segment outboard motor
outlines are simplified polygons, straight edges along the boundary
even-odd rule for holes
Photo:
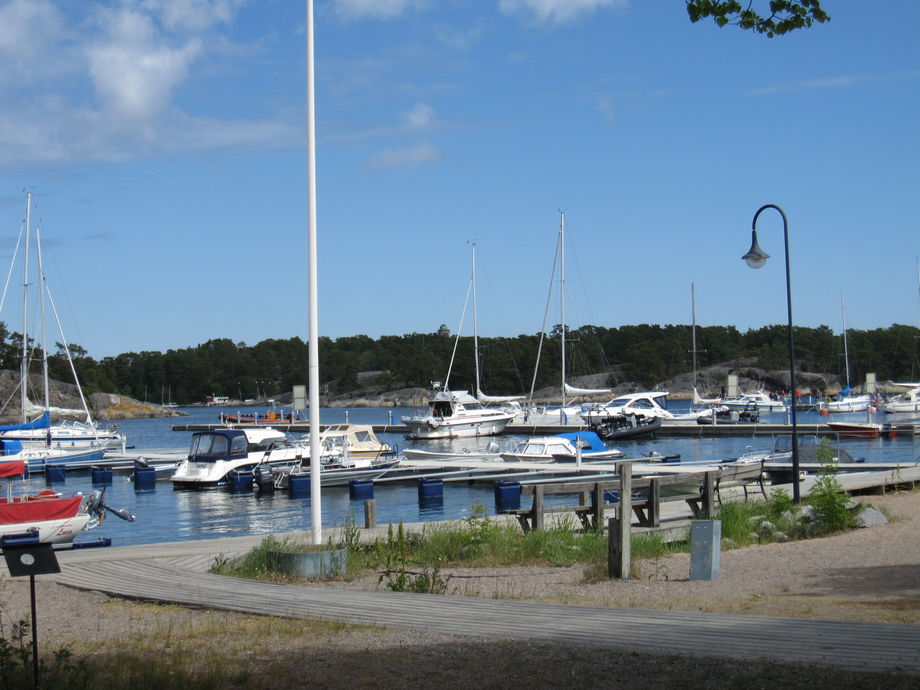
[[[263,491],[272,491],[274,488],[274,477],[271,466],[265,463],[260,463],[253,468],[252,472],[254,481],[258,488]]]
[[[141,456],[134,459],[134,469],[142,469],[149,468],[150,465],[146,458]]]

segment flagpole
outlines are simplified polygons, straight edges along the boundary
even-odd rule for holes
[[[308,228],[309,336],[308,346],[310,463],[311,509],[311,528],[313,544],[322,544],[319,394],[317,263],[316,183],[314,69],[314,43],[313,0],[306,0],[306,56],[307,122],[308,192]]]

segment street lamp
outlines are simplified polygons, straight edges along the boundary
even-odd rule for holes
[[[782,216],[785,245],[785,262],[788,320],[788,345],[789,355],[791,399],[790,407],[792,434],[793,500],[796,504],[800,503],[799,469],[799,458],[797,432],[795,366],[791,287],[788,223],[786,215],[780,207],[772,204],[767,204],[758,209],[753,218],[752,225],[752,242],[750,250],[741,258],[753,269],[758,269],[762,267],[770,256],[759,247],[756,228],[758,218],[765,209],[775,209]]]

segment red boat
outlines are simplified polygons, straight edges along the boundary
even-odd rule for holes
[[[93,516],[82,495],[64,496],[57,492],[46,489],[33,495],[12,496],[12,478],[25,474],[25,461],[5,461],[0,463],[0,476],[9,479],[7,496],[0,499],[0,535],[30,532],[36,532],[41,543],[69,543],[82,530],[97,526],[105,512],[101,511]]]

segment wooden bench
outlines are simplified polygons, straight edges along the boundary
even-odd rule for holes
[[[715,504],[722,505],[721,490],[737,486],[743,487],[746,501],[751,487],[756,485],[765,497],[763,463],[753,463],[748,466],[734,466],[698,473],[700,486],[696,492],[668,493],[666,488],[688,483],[687,473],[647,478],[638,478],[631,481],[631,508],[641,527],[659,527],[661,522],[661,504],[682,501],[687,503],[695,519],[710,519],[715,515]],[[605,501],[605,492],[620,489],[620,480],[607,480],[598,482],[558,482],[521,485],[521,494],[534,496],[530,508],[505,510],[501,512],[515,516],[525,532],[544,529],[546,515],[556,513],[574,513],[585,529],[596,529],[603,524],[606,507],[620,508],[619,502]],[[579,494],[578,505],[545,507],[546,496],[569,495]]]

